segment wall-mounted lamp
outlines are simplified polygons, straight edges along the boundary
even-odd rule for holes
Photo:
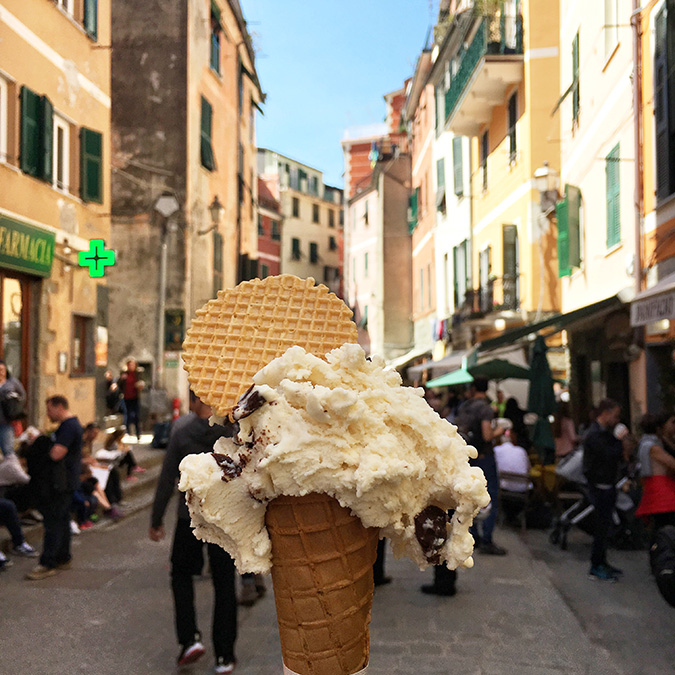
[[[201,236],[205,235],[217,229],[220,223],[222,212],[224,208],[220,202],[217,194],[208,208],[211,218],[211,226],[206,229],[197,231],[197,234]]]
[[[543,166],[535,170],[534,175],[534,183],[540,195],[540,205],[543,212],[547,215],[553,210],[560,196],[559,191],[560,181],[559,176],[556,170],[549,166],[548,162],[544,160]]]

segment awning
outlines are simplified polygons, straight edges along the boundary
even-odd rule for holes
[[[601,315],[620,308],[632,300],[633,292],[632,288],[626,288],[615,295],[587,306],[565,313],[560,313],[541,321],[525,325],[506,332],[499,336],[481,342],[478,346],[479,352],[489,351],[517,341],[523,338],[548,328],[546,336],[552,335],[570,326],[575,323],[592,317],[596,318]]]
[[[653,286],[637,294],[631,304],[631,326],[641,326],[666,319],[675,319],[675,273],[665,277]]]
[[[413,349],[400,356],[388,361],[386,365],[397,369],[404,366],[411,361],[416,358],[431,354],[431,348],[416,348],[418,349]]]
[[[462,364],[464,357],[468,354],[468,350],[458,350],[443,358],[436,361],[428,361],[422,364],[409,367],[407,373],[409,378],[413,378],[419,376],[424,372],[430,370],[433,377],[437,377],[445,373],[458,369]]]

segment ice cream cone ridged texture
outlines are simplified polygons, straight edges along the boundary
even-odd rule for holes
[[[452,568],[472,565],[473,540],[468,530],[477,511],[489,502],[483,472],[467,463],[477,452],[460,438],[455,427],[439,417],[422,397],[422,390],[402,386],[399,374],[386,368],[379,357],[368,360],[359,345],[347,344],[328,353],[324,360],[293,346],[253,376],[256,409],[241,411],[237,436],[218,440],[213,454],[191,455],[182,460],[179,488],[186,492],[196,536],[220,545],[233,555],[239,571],[267,572],[272,564],[272,549],[265,521],[267,504],[281,495],[298,497],[315,493],[330,495],[359,519],[365,528],[379,528],[380,535],[390,538],[395,556],[408,556],[422,568],[445,561]]]

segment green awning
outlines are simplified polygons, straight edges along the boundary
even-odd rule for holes
[[[460,368],[460,369],[454,371],[443,375],[427,382],[425,386],[429,388],[448,386],[454,386],[471,383],[474,379],[468,371]]]
[[[518,379],[530,380],[530,369],[516,364],[503,359],[493,359],[488,361],[474,365],[468,369],[470,373],[474,378],[481,377],[491,380]]]
[[[548,328],[547,337],[564,329],[575,322],[603,313],[618,309],[631,300],[630,294],[627,288],[617,294],[598,302],[566,313],[559,313],[547,319],[515,328],[496,337],[485,340],[478,345],[478,352],[484,352],[512,344],[525,337]]]

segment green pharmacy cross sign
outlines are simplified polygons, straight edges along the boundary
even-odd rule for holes
[[[79,267],[89,267],[89,273],[90,277],[102,277],[105,273],[105,267],[114,265],[115,261],[115,252],[112,250],[106,250],[104,240],[100,239],[92,239],[90,243],[89,251],[83,251],[79,253],[78,258]]]

